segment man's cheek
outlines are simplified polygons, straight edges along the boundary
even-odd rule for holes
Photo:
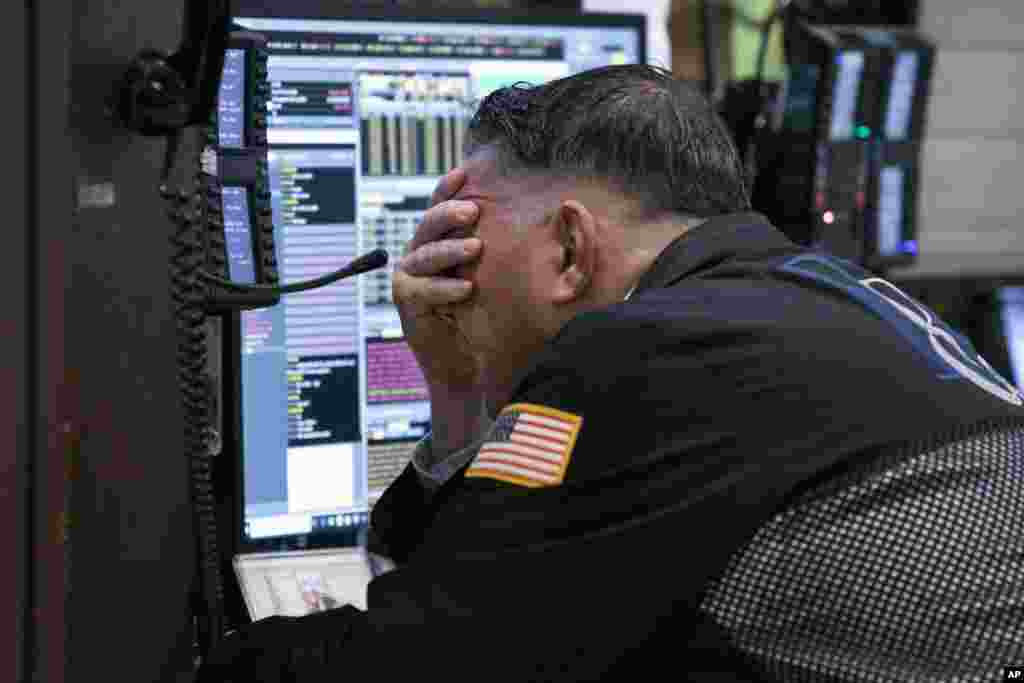
[[[465,304],[463,313],[464,329],[467,336],[473,343],[474,347],[480,350],[493,348],[495,344],[493,325],[487,310],[479,301],[474,299]]]

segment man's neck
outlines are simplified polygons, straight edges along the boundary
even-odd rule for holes
[[[671,221],[635,226],[633,239],[624,239],[619,252],[619,258],[599,291],[593,292],[587,302],[562,312],[559,318],[549,321],[550,326],[546,331],[547,343],[554,339],[564,326],[581,313],[622,302],[635,290],[644,274],[651,268],[658,257],[666,247],[695,225]],[[491,419],[509,402],[520,381],[532,370],[535,358],[544,349],[542,345],[529,354],[520,354],[523,361],[517,373],[501,377],[492,377],[487,390],[487,411]]]
[[[706,219],[691,219],[685,222],[675,219],[666,220],[628,227],[623,230],[623,244],[624,262],[621,269],[622,275],[618,284],[613,289],[618,301],[622,300],[631,295],[644,275],[648,272],[665,249],[681,236],[703,223]]]

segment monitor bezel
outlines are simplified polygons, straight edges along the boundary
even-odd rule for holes
[[[439,9],[428,14],[416,9],[386,6],[344,7],[328,7],[320,0],[288,0],[286,9],[250,0],[235,0],[232,20],[248,18],[372,22],[443,23],[487,24],[520,26],[529,25],[563,27],[597,27],[638,29],[638,63],[647,63],[647,16],[640,13],[617,13],[507,10]]]

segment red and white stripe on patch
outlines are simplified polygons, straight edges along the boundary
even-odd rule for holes
[[[556,486],[563,482],[569,462],[582,422],[582,417],[541,405],[518,403],[509,405],[502,410],[485,442],[481,446],[471,466],[466,470],[465,477],[489,478],[528,487]]]

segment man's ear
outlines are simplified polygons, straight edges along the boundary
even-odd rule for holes
[[[555,303],[568,303],[577,299],[585,293],[594,279],[596,264],[597,230],[596,219],[584,205],[575,200],[566,200],[558,209],[556,228],[556,237],[562,252],[562,261],[556,284]]]

